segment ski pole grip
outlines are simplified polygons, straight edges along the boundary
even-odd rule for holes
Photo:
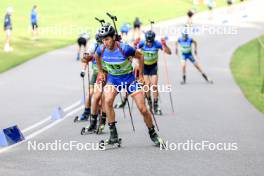
[[[102,26],[105,22],[105,20],[104,19],[100,19],[96,17],[95,16],[95,20],[96,20],[101,23]]]
[[[117,17],[112,15],[111,14],[107,12],[106,14],[112,19],[112,20],[117,21]]]
[[[155,22],[151,20],[149,20],[151,24],[154,24]]]
[[[113,19],[113,16],[111,14],[107,12],[106,14],[112,19]]]

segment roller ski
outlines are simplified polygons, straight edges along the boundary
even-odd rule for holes
[[[180,83],[181,85],[185,85],[186,83],[186,76],[184,74],[183,79]]]
[[[102,147],[100,148],[106,150],[112,148],[116,148],[116,147],[120,148],[121,146],[122,139],[120,138],[118,138],[118,136],[115,124],[116,122],[109,124],[110,134],[110,138],[106,140],[102,140],[99,142],[99,146]]]
[[[186,80],[185,82],[184,80],[180,82],[181,85],[185,85],[186,84]]]
[[[160,109],[157,101],[155,102],[154,103],[154,114],[157,115],[162,115],[162,113],[161,109]]]
[[[155,127],[153,127],[149,129],[149,134],[150,138],[154,143],[156,147],[159,147],[166,148],[166,145],[162,138],[159,137],[154,128]]]
[[[203,74],[202,75],[203,77],[207,83],[212,84],[213,84],[213,81],[209,79],[208,79],[207,75]]]
[[[208,80],[207,83],[212,84],[214,84],[213,80]]]
[[[86,135],[96,133],[97,129],[97,115],[92,115],[90,125],[86,127],[83,127],[81,131],[81,135]]]
[[[122,139],[120,138],[116,141],[110,141],[109,139],[105,140],[101,140],[99,143],[100,149],[107,150],[107,149],[116,148],[120,148],[121,146]]]
[[[85,122],[89,120],[90,115],[88,114],[83,114],[80,116],[76,116],[74,119],[74,123],[81,122]]]

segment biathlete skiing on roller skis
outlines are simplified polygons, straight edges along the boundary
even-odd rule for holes
[[[203,70],[202,71],[201,67],[195,58],[195,55],[197,58],[197,43],[194,39],[190,37],[187,31],[183,31],[182,34],[182,36],[178,38],[178,39],[176,42],[176,56],[179,56],[179,49],[181,53],[181,63],[182,75],[182,79],[181,83],[182,85],[186,84],[187,77],[186,76],[186,70],[187,60],[189,60],[194,66],[202,75],[202,76],[206,81],[207,82],[212,84],[213,82],[214,81],[210,80]],[[193,51],[194,49],[194,53]]]
[[[143,76],[144,56],[137,50],[127,44],[120,43],[117,38],[118,37],[116,29],[112,25],[108,24],[104,24],[100,30],[99,35],[102,39],[103,43],[97,50],[94,56],[96,60],[98,67],[98,73],[100,78],[102,82],[106,81],[106,85],[103,90],[105,98],[105,102],[104,102],[106,110],[110,132],[110,139],[101,142],[107,145],[108,144],[112,145],[121,143],[121,140],[118,136],[117,128],[116,127],[115,112],[113,107],[113,103],[117,94],[123,89],[133,98],[141,114],[148,129],[149,135],[151,140],[158,146],[164,144],[163,140],[159,137],[156,131],[153,123],[151,114],[148,110],[145,104],[143,91],[142,93],[140,82],[143,82]],[[135,77],[130,59],[131,57],[139,59],[140,69],[139,77],[138,82]],[[106,79],[103,72],[102,62],[104,63],[108,72],[108,76]]]

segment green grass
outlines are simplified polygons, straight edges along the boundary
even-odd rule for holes
[[[264,49],[262,49],[261,54],[262,55],[261,62],[261,70],[260,68],[261,73],[259,73],[258,54],[259,56],[258,48],[259,44],[257,40],[256,39],[242,46],[236,50],[233,56],[231,64],[231,67],[233,75],[236,81],[242,90],[247,99],[256,107],[259,111],[264,112],[264,94],[261,94],[262,80],[263,82],[264,76]],[[260,40],[264,41],[264,36],[262,36]]]
[[[180,16],[185,15],[187,10],[192,7],[192,0],[136,0],[132,1],[126,0],[98,0],[94,1],[90,0],[67,0],[63,1],[53,0],[1,0],[0,11],[1,18],[0,19],[0,24],[3,23],[3,18],[7,7],[11,5],[14,9],[14,11],[12,19],[13,23],[12,46],[15,50],[11,53],[4,53],[3,48],[5,35],[2,29],[0,32],[0,73],[5,71],[26,61],[51,50],[58,48],[60,48],[75,42],[77,37],[82,30],[78,31],[77,28],[87,29],[91,27],[95,29],[99,27],[98,23],[94,19],[95,16],[107,19],[105,12],[111,12],[117,15],[119,19],[118,25],[124,22],[132,22],[136,16],[140,17],[144,24],[148,24],[148,18],[156,21],[173,18]],[[62,34],[59,34],[55,32],[41,33],[39,40],[35,41],[31,39],[29,15],[32,7],[34,4],[38,5],[38,9],[40,17],[39,25],[41,30],[56,28],[67,29],[69,31]],[[217,5],[222,7],[225,3],[225,0],[218,0]],[[198,11],[207,10],[205,6],[201,5],[201,6],[196,7]],[[71,33],[70,29],[73,29]]]

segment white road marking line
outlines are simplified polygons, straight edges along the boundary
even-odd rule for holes
[[[25,133],[37,127],[50,120],[51,120],[51,116],[49,116],[43,120],[28,127],[20,131],[23,133]]]
[[[64,112],[66,112],[78,106],[79,105],[81,105],[81,100],[80,100],[75,103],[63,109]]]
[[[45,123],[50,120],[51,120],[51,116],[48,116],[48,117],[39,122],[36,123],[20,131],[23,133],[25,133]],[[77,102],[69,106],[62,110],[65,112],[66,112],[76,107],[81,104],[81,101],[77,101]]]

